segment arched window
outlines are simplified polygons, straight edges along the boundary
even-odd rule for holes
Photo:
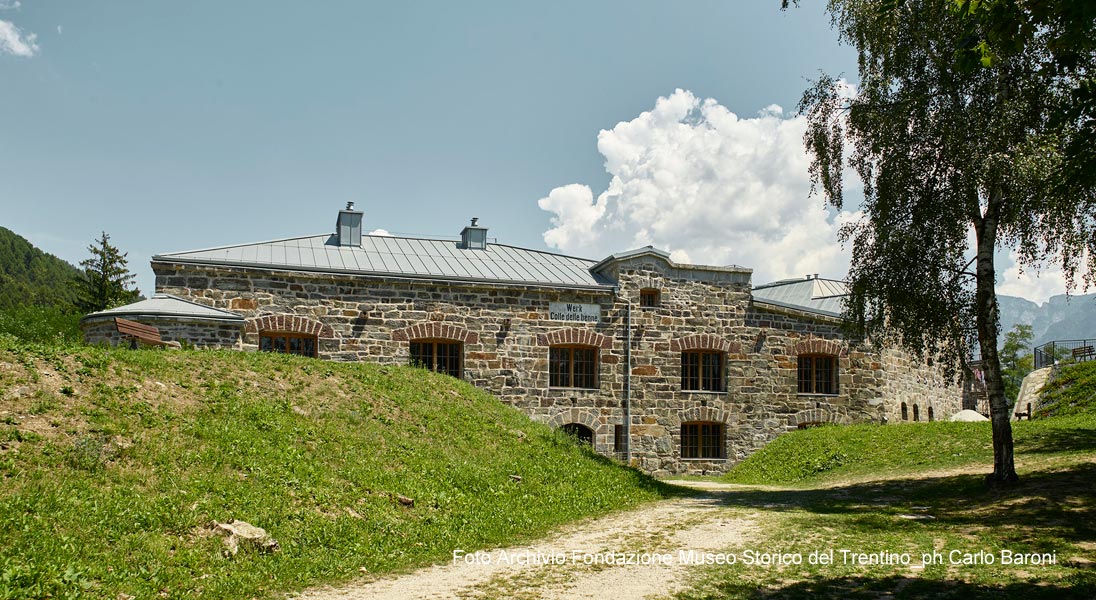
[[[724,440],[724,424],[715,422],[687,422],[681,424],[681,458],[686,459],[725,459]]]
[[[562,426],[561,430],[581,443],[588,445],[593,446],[594,436],[593,430],[584,425],[576,423],[570,423]]]
[[[420,367],[457,378],[462,378],[462,361],[463,351],[461,343],[453,340],[431,339],[418,339],[410,341],[410,354],[411,364]]]
[[[909,417],[908,416],[908,410],[907,405],[904,401],[902,404],[901,402],[901,417],[903,421],[907,421]]]
[[[598,387],[597,379],[598,363],[598,349],[591,346],[569,345],[557,345],[549,347],[549,386],[557,388],[573,388],[594,389]]]
[[[259,350],[266,352],[285,353],[311,357],[317,357],[317,336],[307,334],[287,332],[276,332],[262,331],[259,335]]]
[[[688,350],[681,353],[681,389],[685,391],[699,391],[720,392],[725,391],[725,379],[724,372],[725,356],[723,352],[711,350]]]
[[[830,355],[809,354],[798,356],[798,394],[817,394],[834,395],[838,393],[838,361],[836,356]]]
[[[930,422],[934,421],[934,411],[932,406],[928,407],[928,419]]]
[[[651,288],[645,288],[640,290],[640,307],[646,308],[655,307],[659,307],[661,304],[661,292],[659,289]]]
[[[919,421],[919,407],[916,403],[913,406],[913,421]]]

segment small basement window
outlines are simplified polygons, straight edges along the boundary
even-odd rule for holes
[[[552,346],[549,350],[549,386],[555,388],[574,388],[597,389],[597,380],[598,352],[596,348],[584,346]]]
[[[681,458],[686,459],[725,459],[724,448],[724,427],[722,423],[710,422],[691,422],[681,424]]]
[[[685,391],[699,391],[720,392],[725,391],[724,372],[724,357],[723,352],[698,350],[682,352],[681,379],[681,389]]]
[[[260,332],[259,351],[293,354],[310,357],[317,357],[317,339],[314,335],[274,332]]]
[[[835,356],[829,355],[800,355],[798,359],[798,394],[817,394],[834,395],[838,393],[837,370],[837,360]]]
[[[657,307],[661,306],[661,291],[653,288],[645,288],[640,291],[640,307],[646,308]]]
[[[410,346],[411,364],[460,379],[462,375],[462,343],[444,340],[416,340],[411,342]]]

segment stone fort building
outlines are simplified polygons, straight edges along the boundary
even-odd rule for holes
[[[87,316],[81,324],[89,342],[117,343],[112,317],[119,316],[159,327],[164,338],[192,346],[295,353],[331,360],[417,365],[469,381],[542,422],[568,430],[603,454],[617,457],[656,475],[721,472],[787,430],[823,423],[892,422],[946,417],[960,409],[961,389],[945,381],[938,369],[910,359],[899,351],[843,337],[840,318],[844,284],[814,276],[753,286],[748,267],[675,264],[665,252],[647,246],[594,261],[495,243],[474,218],[457,240],[362,235],[362,213],[349,206],[338,214],[335,233],[153,256],[157,295],[149,300]]]

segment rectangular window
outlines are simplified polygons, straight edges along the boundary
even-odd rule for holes
[[[660,291],[656,289],[642,289],[640,292],[640,307],[658,307],[660,304]]]
[[[317,348],[316,337],[302,334],[284,333],[260,333],[259,351],[269,352],[286,353],[310,357],[317,357]]]
[[[686,391],[706,391],[721,392],[725,390],[723,367],[724,363],[724,356],[721,352],[709,351],[689,351],[682,354],[681,388]]]
[[[614,426],[614,452],[620,454],[626,453],[626,441],[625,426],[620,424]]]
[[[697,459],[709,458],[714,459],[721,459],[725,457],[724,452],[723,423],[701,422],[699,423],[684,423],[681,427],[681,457],[686,459],[690,458]]]
[[[808,355],[798,357],[798,394],[824,394],[833,395],[838,393],[837,376],[837,357],[824,355]]]
[[[431,340],[417,340],[410,343],[411,364],[457,378],[462,378],[462,343],[454,342]]]
[[[549,387],[597,389],[597,348],[588,347],[553,346],[549,350]]]

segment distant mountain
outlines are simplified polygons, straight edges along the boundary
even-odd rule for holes
[[[5,228],[0,227],[0,311],[22,306],[56,307],[66,311],[71,308],[76,295],[74,281],[83,273],[80,269],[52,255],[41,251],[24,238]]]
[[[1047,303],[1040,305],[1020,297],[998,296],[1001,319],[1001,343],[1003,344],[1005,334],[1017,324],[1027,324],[1032,326],[1034,337],[1033,347],[1053,340],[1096,339],[1096,294],[1070,296],[1062,295],[1052,296]]]

